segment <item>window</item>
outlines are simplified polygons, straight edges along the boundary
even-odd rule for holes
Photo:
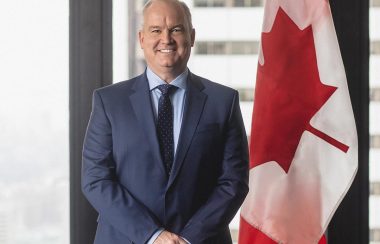
[[[68,1],[62,0],[50,0],[30,1],[15,0],[3,2],[0,11],[0,28],[4,34],[0,40],[0,64],[2,77],[0,95],[1,99],[0,112],[0,244],[69,244],[69,193],[68,110],[68,16]]]
[[[378,243],[380,240],[380,229],[371,229],[370,232],[370,240],[374,241],[372,242],[370,243]]]
[[[253,7],[262,6],[263,4],[263,0],[194,0],[194,6],[197,7]]]
[[[261,6],[263,5],[263,1],[261,0],[234,0],[233,2],[233,6],[236,7],[254,7]]]
[[[238,88],[237,91],[238,89],[240,101],[245,102],[253,102],[254,98],[254,88]]]
[[[194,6],[197,7],[224,7],[226,5],[226,1],[224,0],[194,0]]]
[[[376,55],[380,55],[380,40],[374,40],[376,41],[372,41],[371,44],[371,54]]]
[[[195,49],[195,53],[199,55],[205,55],[209,54],[216,55],[252,55],[258,53],[259,41],[200,41],[196,42]]]

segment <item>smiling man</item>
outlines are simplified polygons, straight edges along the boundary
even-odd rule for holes
[[[85,139],[83,152],[82,185],[84,194],[99,214],[97,230],[94,243],[99,244],[153,243],[158,244],[180,244],[185,243],[198,244],[227,244],[232,243],[228,225],[243,201],[248,191],[248,164],[247,141],[239,105],[238,93],[234,90],[195,75],[188,70],[187,65],[195,38],[195,31],[192,26],[190,10],[183,2],[175,0],[151,0],[146,4],[143,11],[144,23],[139,35],[140,45],[143,50],[147,65],[146,71],[138,77],[96,90],[93,99],[93,107]]]
[[[186,70],[192,46],[194,45],[195,31],[192,26],[190,12],[185,4],[174,1],[149,1],[143,10],[144,20],[143,28],[139,33],[140,46],[141,44],[148,67],[162,79],[166,82],[170,82],[179,75]]]

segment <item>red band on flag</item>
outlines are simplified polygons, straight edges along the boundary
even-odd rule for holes
[[[238,242],[240,244],[276,244],[276,242],[271,239],[263,233],[252,226],[247,222],[245,220],[242,216],[240,219],[239,235]]]
[[[347,152],[349,148],[348,146],[340,142],[335,139],[324,133],[319,130],[316,129],[309,124],[306,129],[306,130],[310,132],[316,136],[322,139],[330,144],[335,147],[346,153],[348,153]]]
[[[266,235],[257,229],[252,226],[242,217],[240,217],[240,223],[239,232],[238,243],[241,244],[276,244],[278,243],[274,241]],[[324,235],[323,235],[318,244],[327,244],[327,241]]]

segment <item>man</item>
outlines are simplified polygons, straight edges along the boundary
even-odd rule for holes
[[[186,67],[195,38],[195,31],[192,26],[190,12],[185,4],[176,0],[153,0],[148,2],[143,11],[144,23],[139,35],[140,44],[147,63],[147,69],[145,73],[133,79],[96,90],[93,99],[93,108],[86,135],[83,153],[82,186],[85,196],[99,213],[98,226],[95,238],[95,244],[160,243],[222,244],[232,243],[228,225],[236,213],[247,193],[248,163],[247,142],[239,106],[238,95],[236,91],[192,74]]]

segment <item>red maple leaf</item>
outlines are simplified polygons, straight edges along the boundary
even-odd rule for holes
[[[348,147],[324,133],[314,128],[309,124],[312,118],[336,90],[336,87],[325,85],[321,83],[318,70],[312,29],[311,25],[301,31],[297,26],[281,8],[279,8],[272,29],[269,33],[262,33],[262,47],[264,58],[264,65],[258,65],[257,78],[252,124],[251,143],[250,147],[251,157],[250,168],[275,160],[287,173],[289,169],[303,132],[307,130],[322,139],[341,150],[347,153]]]

